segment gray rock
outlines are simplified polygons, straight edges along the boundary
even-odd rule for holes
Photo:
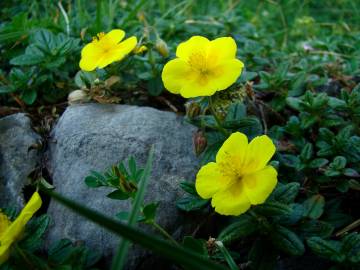
[[[195,127],[185,123],[182,117],[177,116],[173,113],[161,111],[152,108],[121,105],[84,104],[68,107],[53,130],[48,159],[50,172],[56,191],[79,202],[104,213],[110,217],[121,211],[129,210],[129,202],[111,200],[105,196],[112,190],[104,188],[91,189],[85,185],[84,180],[91,170],[103,171],[110,166],[133,155],[139,164],[144,165],[151,145],[155,144],[155,153],[151,179],[149,183],[145,199],[146,202],[159,201],[160,205],[158,211],[157,221],[165,228],[176,237],[184,233],[187,229],[184,224],[188,224],[185,216],[176,209],[175,201],[183,194],[179,187],[179,181],[193,180],[198,168],[198,162],[193,152],[192,145],[192,137]],[[118,238],[82,218],[77,216],[52,200],[48,212],[54,220],[54,227],[49,230],[48,243],[64,238],[84,241],[87,246],[102,252],[109,259],[118,245]],[[128,257],[127,269],[150,269],[145,257],[150,261],[154,261],[153,257],[138,248],[133,248]]]
[[[31,146],[39,142],[40,138],[31,128],[31,123],[29,118],[23,113],[18,113],[0,119],[0,202],[0,206],[8,206],[10,205],[20,207],[23,205],[22,189],[27,182],[27,175],[36,167],[39,157],[37,150],[30,149]]]

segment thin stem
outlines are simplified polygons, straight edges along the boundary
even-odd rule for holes
[[[164,229],[157,223],[154,221],[153,221],[149,224],[151,225],[155,228],[166,238],[171,242],[177,246],[179,246],[179,243]]]
[[[214,117],[215,120],[217,124],[218,129],[226,136],[228,136],[230,135],[228,131],[223,127],[220,119],[218,115],[215,110],[213,103],[212,96],[210,96],[209,99],[209,107],[210,111]]]
[[[64,18],[66,25],[66,32],[69,37],[70,34],[70,25],[68,16],[65,10],[62,5],[61,1],[59,1],[58,4],[58,6]]]

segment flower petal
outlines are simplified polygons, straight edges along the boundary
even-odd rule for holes
[[[248,146],[248,140],[246,135],[240,132],[234,132],[236,133],[232,133],[229,137],[223,144],[219,150],[216,156],[216,162],[219,163],[225,163],[229,162],[232,163],[236,163],[231,159],[235,159],[238,164],[238,165],[242,164],[246,157],[246,154]]]
[[[190,67],[187,63],[187,62],[183,60],[178,58],[170,61],[164,66],[162,73],[162,78],[165,88],[172,93],[177,94],[181,91],[180,90],[186,82],[190,72]]]
[[[236,56],[237,51],[237,47],[236,43],[234,39],[230,37],[220,37],[210,42],[208,53],[208,58],[215,62],[234,59]]]
[[[221,171],[217,164],[213,162],[210,162],[202,167],[199,171],[196,177],[196,181],[195,185],[197,193],[203,198],[206,199],[211,197],[217,192],[221,190],[225,189],[230,181],[230,179],[221,174]]]
[[[106,43],[110,43],[114,45],[120,42],[125,36],[125,32],[123,30],[119,29],[113,29],[104,36],[100,41],[102,44],[102,42]]]
[[[200,36],[193,36],[188,40],[179,44],[176,51],[176,56],[183,59],[183,60],[187,61],[189,56],[197,52],[202,53],[206,52],[210,43],[210,42],[207,38]]]
[[[94,70],[97,66],[99,61],[101,58],[103,53],[102,49],[95,44],[93,43],[89,43],[82,49],[81,54],[81,59],[79,65],[82,70],[86,71],[90,71]]]
[[[264,168],[270,160],[274,154],[276,150],[275,146],[271,139],[266,135],[256,137],[249,143],[246,160],[243,166],[242,171],[246,174],[250,174]]]
[[[103,68],[114,62],[122,60],[124,57],[134,49],[137,43],[137,41],[136,37],[130,37],[124,41],[119,44],[115,46],[107,52],[103,53],[103,54],[98,63],[98,68]]]
[[[37,210],[41,207],[42,203],[42,201],[38,192],[35,192],[29,201],[20,213],[19,215],[14,222],[12,222],[5,232],[4,232],[0,238],[0,241],[1,245],[11,245],[21,234],[24,229],[26,224],[31,218]]]
[[[271,166],[267,166],[261,170],[254,173],[243,176],[242,180],[240,180],[244,182],[245,191],[252,204],[260,204],[264,202],[268,197],[274,189],[277,183],[277,171]]]
[[[244,65],[240,60],[236,59],[231,59],[233,60],[222,61],[215,69],[215,73],[211,81],[212,84],[216,85],[217,90],[222,90],[226,89],[232,85],[238,79],[241,74]]]
[[[128,54],[136,47],[137,43],[137,38],[134,36],[128,38],[127,39],[120,43],[115,47],[114,46],[114,50],[118,51],[120,54],[120,51],[123,55],[127,55]]]
[[[194,76],[190,76],[192,75],[190,74],[188,81],[185,82],[180,90],[180,94],[185,98],[189,98],[203,96],[209,96],[213,95],[216,91],[216,86],[211,84],[210,82],[203,82],[200,80],[194,79]]]
[[[215,207],[215,211],[220,214],[225,215],[239,215],[245,212],[250,208],[251,204],[249,199],[246,194],[242,181],[238,181],[225,190],[215,193],[212,199],[212,206]]]

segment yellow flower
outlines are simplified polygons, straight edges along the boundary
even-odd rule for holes
[[[42,206],[42,201],[38,192],[35,192],[29,201],[14,222],[10,221],[7,216],[0,212],[0,265],[8,259],[10,251],[10,248],[13,243],[20,238],[23,231],[27,223],[38,209]]]
[[[198,173],[196,179],[196,190],[201,197],[207,199],[212,197],[212,206],[215,207],[215,211],[223,215],[239,215],[247,211],[251,205],[255,205],[263,203],[274,189],[277,183],[277,171],[271,166],[267,164],[275,152],[276,148],[270,138],[265,135],[256,137],[249,144],[247,137],[243,133],[235,132],[223,144],[216,156],[216,162],[211,162],[202,167]]]
[[[236,59],[237,46],[233,38],[229,37],[223,37],[210,41],[206,38],[201,36],[194,36],[187,41],[179,44],[176,51],[177,58],[170,61],[165,65],[162,74],[162,79],[166,89],[175,94],[180,94],[186,98],[201,96],[211,96],[217,91],[226,89],[234,83],[240,75],[244,65],[240,60]]]
[[[115,29],[106,34],[104,33],[100,33],[94,38],[92,42],[88,44],[82,49],[81,53],[80,68],[85,71],[91,71],[98,67],[99,68],[103,68],[112,63],[121,60],[134,49],[137,43],[137,38],[133,36],[121,42],[125,35],[124,31],[119,29]]]

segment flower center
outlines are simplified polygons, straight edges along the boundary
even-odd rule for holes
[[[93,42],[97,42],[101,40],[105,35],[105,33],[103,32],[98,33],[94,38],[93,36]]]
[[[200,52],[197,52],[193,53],[189,56],[188,63],[193,70],[199,73],[203,76],[207,76],[211,74],[211,71],[208,66],[206,56],[204,53]]]

